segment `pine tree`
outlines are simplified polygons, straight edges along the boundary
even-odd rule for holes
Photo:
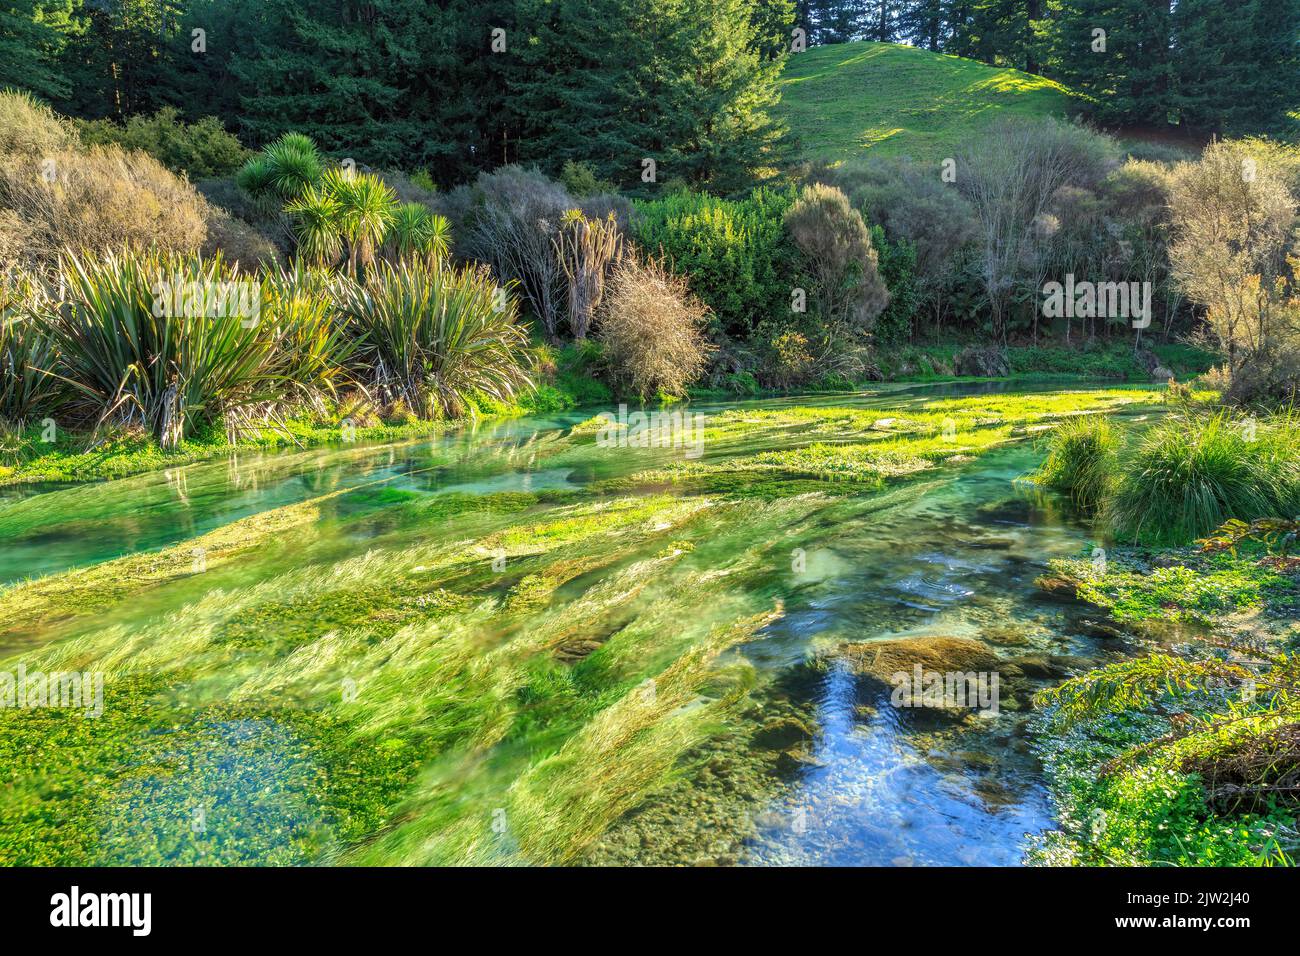
[[[64,96],[71,90],[71,84],[59,62],[59,56],[75,26],[71,19],[73,0],[11,0],[0,6],[0,88],[9,87],[27,89],[46,99],[56,99]]]
[[[520,159],[555,174],[568,159],[591,164],[599,177],[641,192],[652,191],[644,175],[647,159],[654,162],[655,184],[678,177],[693,184],[728,191],[761,176],[763,167],[775,164],[784,136],[769,111],[777,99],[777,80],[783,59],[764,56],[748,0],[585,0],[521,0],[520,23],[528,26],[508,99],[511,127],[517,131]]]
[[[1172,13],[1174,105],[1182,122],[1192,128],[1238,135],[1282,131],[1288,126],[1288,112],[1300,106],[1300,0],[1180,0]]]
[[[915,46],[926,48],[933,52],[939,52],[942,48],[948,32],[945,16],[945,0],[910,0],[901,11],[899,21],[899,29],[902,36]]]
[[[69,82],[67,92],[56,102],[61,110],[80,116],[124,118],[137,113],[151,113],[170,102],[167,94],[179,71],[167,54],[180,17],[180,0],[107,0],[101,3],[78,4],[72,15],[77,37],[62,50],[61,67]]]
[[[791,50],[792,33],[796,16],[794,0],[753,0],[751,18],[754,34],[752,46],[760,55],[770,59],[782,56]]]
[[[1166,124],[1171,109],[1170,0],[1062,0],[1057,11],[1052,42],[1052,76],[1093,98],[1093,114],[1104,122],[1134,124]]]

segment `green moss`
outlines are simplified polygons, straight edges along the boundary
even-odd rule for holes
[[[1048,564],[1052,572],[1074,582],[1078,598],[1105,610],[1115,620],[1129,625],[1173,621],[1210,626],[1228,614],[1263,607],[1267,601],[1284,600],[1300,591],[1300,582],[1255,561],[1252,556],[1223,554],[1209,558],[1187,551],[1177,553],[1187,563],[1156,567],[1136,566],[1128,559],[1112,557],[1101,571],[1086,559],[1055,559]]]
[[[0,864],[50,866],[197,864],[317,864],[381,825],[392,802],[410,780],[420,755],[397,742],[358,749],[345,723],[325,713],[234,704],[190,708],[176,701],[156,675],[108,675],[102,717],[88,718],[53,709],[0,709],[0,764],[5,794],[0,803]]]
[[[1206,737],[1187,740],[1177,747],[1139,760],[1121,760],[1132,750],[1171,731],[1169,720],[1148,714],[1125,713],[1089,721],[1064,736],[1044,727],[1039,738],[1048,741],[1043,755],[1062,828],[1039,840],[1030,861],[1051,865],[1099,865],[1246,866],[1285,861],[1277,846],[1278,833],[1293,825],[1295,811],[1280,807],[1268,813],[1216,814],[1207,805],[1199,776],[1182,771],[1179,765],[1193,753],[1213,746]]]
[[[102,611],[143,590],[198,573],[195,551],[203,552],[205,569],[212,570],[294,529],[320,520],[322,504],[348,492],[344,490],[242,519],[207,534],[160,551],[133,554],[123,558],[53,576],[22,582],[0,590],[0,633],[17,632],[55,621]]]

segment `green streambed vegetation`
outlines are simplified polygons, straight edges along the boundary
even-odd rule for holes
[[[806,524],[826,519],[845,486],[861,491],[925,468],[948,467],[1078,412],[1140,411],[1157,399],[1154,392],[1113,390],[944,400],[889,411],[824,407],[723,413],[705,425],[706,459],[687,463],[689,480],[638,467],[639,449],[602,449],[587,426],[529,452],[577,471],[611,453],[627,458],[629,474],[569,490],[433,496],[370,485],[259,514],[172,547],[16,584],[0,593],[10,655],[0,670],[104,673],[102,718],[62,709],[0,708],[0,861],[7,863],[563,863],[577,861],[612,824],[685,772],[701,745],[728,733],[758,687],[756,670],[729,653],[783,613],[769,578]],[[329,547],[362,534],[366,550]],[[193,566],[194,548],[204,549],[205,567]]]
[[[1212,865],[1294,864],[1300,850],[1300,626],[1300,563],[1294,555],[1300,524],[1300,446],[1293,412],[1260,418],[1188,409],[1132,442],[1100,422],[1075,422],[1057,434],[1039,480],[1066,491],[1091,509],[1101,535],[1122,542],[1079,559],[1054,561],[1042,585],[1095,606],[1116,636],[1134,645],[1134,655],[1081,675],[1040,694],[1039,740],[1063,827],[1038,844],[1036,858],[1049,864]]]

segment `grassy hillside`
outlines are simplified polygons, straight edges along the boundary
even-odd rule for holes
[[[918,159],[944,158],[980,127],[1003,115],[1063,115],[1069,110],[1073,94],[1056,82],[1015,70],[990,67],[976,61],[895,44],[857,42],[812,48],[789,58],[783,79],[781,112],[809,158],[839,159],[852,157],[868,146],[874,153],[909,154]]]

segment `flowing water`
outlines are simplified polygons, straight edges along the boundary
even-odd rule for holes
[[[950,721],[894,706],[840,651],[856,642],[934,636],[975,638],[1006,662],[1081,666],[1107,653],[1075,615],[1033,586],[1051,558],[1077,555],[1091,540],[1054,498],[1020,481],[1042,453],[1023,442],[862,494],[802,495],[710,502],[671,486],[633,494],[628,518],[587,528],[588,488],[682,457],[680,450],[573,447],[569,430],[590,412],[488,424],[418,442],[247,455],[87,487],[10,490],[0,500],[0,583],[63,572],[176,545],[285,506],[312,506],[308,517],[224,561],[195,552],[196,568],[85,614],[60,615],[0,633],[0,656],[108,672],[106,718],[57,770],[70,790],[98,773],[93,806],[33,786],[29,806],[0,807],[0,841],[23,820],[61,818],[96,845],[78,850],[90,862],[544,862],[796,865],[1018,865],[1030,837],[1054,824],[1026,720],[1033,681],[1004,688],[999,713]],[[843,397],[749,403],[755,409],[797,405],[905,409],[930,398],[992,389],[916,386]],[[708,666],[726,679],[677,692],[669,672],[719,629],[749,618],[756,623]],[[659,687],[664,712],[621,735],[598,722],[648,684]],[[767,433],[704,451],[704,462],[806,443],[798,432]],[[152,682],[128,705],[166,718],[109,718],[129,707],[112,682],[137,671]],[[327,730],[276,715],[293,709],[331,716]],[[719,710],[739,681],[750,693],[724,720]],[[575,780],[571,796],[556,778],[556,763]],[[362,760],[360,782],[344,770]],[[336,731],[343,744],[315,745]]]

